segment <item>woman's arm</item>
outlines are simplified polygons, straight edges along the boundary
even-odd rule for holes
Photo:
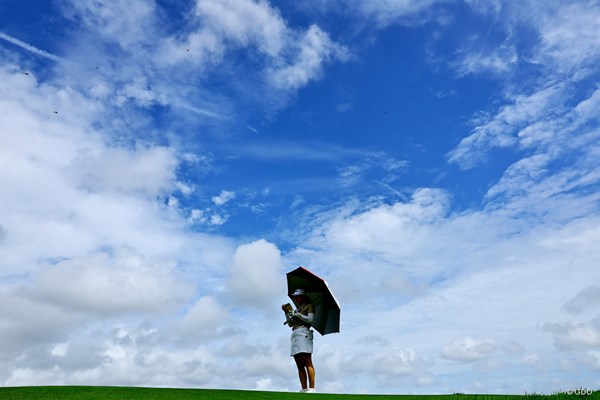
[[[294,312],[292,316],[297,318],[306,323],[312,324],[314,317],[314,313],[308,313],[308,315],[304,315],[300,313],[296,312]]]
[[[286,324],[287,324],[291,326],[292,322],[291,316],[292,314],[287,307],[289,305],[285,304],[283,306],[282,304],[282,309],[284,312],[286,319],[285,325]]]

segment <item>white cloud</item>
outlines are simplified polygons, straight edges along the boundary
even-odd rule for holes
[[[570,151],[583,152],[586,147],[583,142],[592,143],[598,136],[586,123],[596,118],[597,95],[578,91],[579,84],[595,86],[594,69],[590,68],[600,57],[597,44],[597,23],[600,10],[590,2],[579,3],[547,2],[541,8],[537,2],[522,2],[518,5],[509,2],[497,3],[492,7],[483,6],[478,2],[471,2],[474,11],[491,18],[499,29],[498,35],[505,36],[501,45],[485,51],[490,45],[481,35],[474,35],[459,54],[460,60],[454,64],[461,74],[482,72],[491,69],[495,70],[501,79],[507,79],[503,98],[498,99],[504,104],[496,111],[474,121],[475,128],[448,155],[449,161],[463,168],[471,168],[487,160],[494,149],[505,148],[548,157],[549,161],[562,157]],[[510,83],[521,73],[531,67],[532,63],[543,71],[543,78],[517,89]],[[523,34],[535,42],[534,46],[522,46]],[[525,21],[530,30],[520,32]]]
[[[1,300],[0,313],[0,336],[2,340],[0,344],[0,356],[5,362],[16,359],[21,353],[27,353],[26,348],[34,350],[41,344],[63,341],[68,337],[69,333],[79,325],[81,318],[54,305],[45,303],[27,296],[20,295],[16,293],[6,293],[5,288],[0,295]]]
[[[422,0],[424,1],[414,0],[399,1],[391,0],[369,0],[361,2],[359,6],[354,11],[360,13],[360,15],[368,20],[373,20],[378,27],[383,28],[395,23],[410,25],[423,20],[427,20],[430,16],[426,14],[436,3],[440,3],[440,0]]]
[[[356,373],[367,370],[372,374],[385,381],[392,379],[413,374],[419,367],[422,362],[418,358],[415,350],[410,348],[387,348],[373,352],[359,353],[348,360],[346,369],[350,372]]]
[[[0,315],[1,356],[0,380],[6,383],[47,382],[147,382],[146,378],[154,374],[157,383],[168,369],[144,373],[145,365],[138,366],[123,341],[127,336],[103,343],[111,334],[104,331],[118,320],[130,331],[143,320],[161,321],[187,304],[198,289],[210,299],[210,283],[234,251],[228,239],[185,231],[185,220],[177,202],[169,201],[180,188],[175,172],[180,162],[172,148],[145,143],[134,146],[118,146],[95,122],[107,112],[106,108],[76,89],[37,81],[34,74],[22,75],[19,68],[10,65],[0,68],[1,106],[0,131],[3,145],[0,149],[0,186],[7,188],[0,200],[2,235],[0,259],[2,283]],[[183,358],[175,353],[170,369]],[[143,333],[144,341],[157,334]],[[188,326],[193,326],[194,318],[187,316]],[[145,353],[152,346],[139,350]],[[162,350],[165,358],[170,351]],[[55,364],[51,372],[47,367]]]
[[[509,100],[508,104],[501,107],[496,114],[485,117],[481,120],[476,121],[477,125],[469,135],[461,141],[457,147],[448,154],[450,163],[457,163],[464,168],[470,168],[476,165],[494,148],[501,148],[512,147],[519,143],[515,134],[520,131],[524,131],[526,127],[535,122],[542,120],[551,114],[564,113],[563,102],[565,98],[565,84],[557,83],[544,88],[527,95],[518,94]]]
[[[272,57],[277,57],[287,43],[288,27],[277,11],[266,2],[256,2],[252,0],[211,0],[207,1],[197,1],[195,9],[196,15],[209,26],[211,31],[224,38],[242,46],[247,46],[253,43],[257,44],[260,50]]]
[[[585,67],[591,66],[600,55],[598,43],[598,16],[600,12],[595,2],[591,1],[573,2],[547,1],[542,4],[535,1],[524,1],[517,3],[501,1],[475,1],[467,1],[473,11],[490,19],[489,25],[499,29],[497,33],[506,39],[505,45],[510,44],[516,50],[518,59],[529,63],[540,64],[544,65],[555,71],[570,74]],[[530,37],[535,43],[531,46],[523,46],[522,38]],[[469,58],[469,54],[464,55]]]
[[[338,182],[343,187],[350,187],[355,186],[367,180],[368,173],[375,170],[379,170],[384,173],[381,184],[394,192],[394,190],[384,182],[391,182],[397,179],[401,174],[407,170],[408,161],[394,159],[383,152],[375,154],[365,154],[365,157],[356,162],[340,168]]]
[[[190,32],[183,38],[168,38],[164,40],[161,51],[164,56],[163,63],[184,65],[190,61],[201,68],[222,63],[228,53],[243,48],[255,49],[266,57],[258,64],[261,69],[262,79],[272,90],[293,91],[305,86],[308,82],[321,76],[323,67],[329,61],[346,59],[348,51],[345,47],[333,41],[328,34],[316,25],[312,25],[305,31],[292,29],[276,9],[265,2],[249,0],[238,1],[228,0],[197,1],[195,11],[199,28]]]
[[[163,147],[141,146],[133,148],[107,146],[100,133],[90,126],[102,110],[94,101],[87,99],[76,90],[57,87],[50,84],[38,84],[33,77],[24,76],[9,67],[0,70],[2,91],[7,94],[0,103],[6,113],[0,121],[0,129],[4,145],[0,150],[0,185],[11,188],[2,198],[3,217],[2,221],[8,246],[1,249],[7,274],[17,265],[28,270],[38,259],[84,256],[96,251],[100,246],[121,246],[125,243],[132,248],[156,254],[179,242],[175,235],[168,241],[164,240],[162,229],[175,229],[178,217],[164,213],[157,197],[164,196],[175,190],[177,180],[174,171],[178,163],[172,151]],[[57,116],[51,112],[56,106],[60,111]]]
[[[229,311],[223,306],[212,296],[204,296],[199,299],[191,306],[178,324],[178,328],[182,336],[187,341],[191,340],[196,341],[223,334],[218,329],[223,325],[231,318]]]
[[[549,173],[548,166],[551,160],[546,154],[541,154],[521,159],[508,167],[504,172],[502,177],[499,182],[489,189],[486,195],[492,197],[501,193],[512,196],[519,195],[531,189],[532,186],[542,178]]]
[[[157,22],[156,17],[156,6],[154,1],[135,0],[131,1],[119,0],[107,0],[95,1],[91,0],[75,1],[68,0],[61,2],[66,14],[81,22],[94,34],[99,34],[103,39],[117,43],[125,50],[130,50],[141,43],[149,43],[153,41]]]
[[[543,325],[544,330],[553,334],[555,341],[555,345],[560,349],[566,350],[581,349],[593,349],[600,346],[600,317],[587,323],[579,322],[574,323],[570,322],[565,323],[549,322]]]
[[[177,153],[163,146],[109,147],[91,125],[96,105],[77,93],[28,81],[15,70],[4,74],[7,94],[19,89],[24,99],[4,100],[12,116],[3,120],[3,132],[19,132],[31,139],[29,147],[15,135],[6,138],[2,184],[17,188],[2,200],[13,217],[1,220],[8,246],[2,247],[4,271],[25,264],[33,276],[31,295],[13,291],[7,304],[25,304],[31,310],[17,315],[32,316],[43,312],[59,322],[42,336],[39,325],[23,317],[4,331],[11,360],[25,343],[37,343],[21,364],[12,364],[3,381],[10,383],[53,382],[125,384],[194,385],[253,387],[266,376],[259,370],[276,371],[269,375],[272,387],[288,387],[294,366],[288,363],[286,333],[277,317],[233,315],[226,301],[245,309],[278,310],[277,300],[284,300],[281,256],[276,246],[263,240],[240,246],[235,254],[231,244],[205,235],[182,235],[185,219],[163,204],[177,188]],[[434,188],[420,188],[407,201],[390,204],[370,203],[334,210],[313,220],[314,235],[296,251],[286,255],[286,265],[305,264],[327,277],[344,307],[342,334],[317,339],[316,364],[324,383],[337,390],[360,391],[366,382],[393,374],[412,385],[422,381],[444,385],[444,365],[437,357],[424,362],[425,355],[438,355],[450,339],[425,332],[444,332],[457,339],[450,356],[486,355],[493,363],[499,351],[486,353],[483,348],[460,341],[468,331],[473,337],[503,343],[498,331],[518,341],[528,354],[547,354],[554,335],[564,343],[587,343],[584,329],[570,336],[558,331],[535,331],[535,321],[555,321],[557,312],[584,289],[578,282],[597,282],[595,248],[598,240],[597,218],[564,219],[565,215],[587,216],[585,207],[564,211],[573,204],[560,198],[544,198],[538,202],[513,196],[502,208],[491,202],[490,209],[453,214],[450,193]],[[100,318],[123,318],[123,309],[131,316],[120,332],[97,333],[101,344],[94,352],[95,365],[68,370],[67,363],[82,365],[71,336],[86,336],[76,327],[93,330]],[[354,340],[374,332],[396,347],[391,353],[378,350],[365,357],[370,370],[338,372],[360,361],[363,350],[350,347]],[[44,125],[46,135],[39,135],[44,105],[59,96],[69,110],[70,101],[81,103],[83,112],[66,124],[61,119]],[[242,340],[237,351],[256,355],[244,362],[218,354],[224,347],[217,334],[229,328],[222,341]],[[57,372],[41,373],[37,363],[48,363],[57,344],[70,343]],[[162,327],[159,313],[191,303],[181,315],[185,323]],[[552,210],[534,230],[522,211]],[[535,175],[539,189],[562,186],[541,173]],[[198,282],[198,296],[180,289],[183,282]],[[159,318],[159,323],[142,328],[143,314]],[[61,276],[82,285],[61,290]],[[562,279],[569,269],[583,278],[570,281]],[[212,218],[209,211],[197,211],[191,219]],[[524,161],[522,168],[542,171],[543,162],[528,166]],[[75,310],[90,319],[78,320],[66,311]],[[176,335],[183,339],[185,350],[172,343]],[[578,326],[565,313],[565,327]],[[12,321],[15,315],[5,309],[4,321]],[[273,337],[264,337],[265,326],[272,328]],[[141,298],[145,287],[152,289],[148,298]],[[205,339],[194,348],[196,333]],[[100,289],[95,296],[91,286],[97,281]],[[519,123],[516,114],[504,120]],[[473,329],[473,320],[487,322]],[[221,266],[232,265],[225,277]],[[46,195],[43,200],[37,195],[41,187]],[[397,323],[406,328],[399,337]],[[204,323],[211,328],[194,330]],[[171,269],[181,266],[180,275]],[[522,179],[518,173],[507,178]]]
[[[152,197],[159,196],[175,190],[176,179],[175,172],[178,162],[171,149],[164,147],[144,147],[140,146],[135,149],[113,148],[107,148],[85,149],[79,152],[73,159],[70,166],[71,174],[77,185],[83,189],[93,192],[103,191],[140,192]]]
[[[218,226],[222,225],[226,223],[229,217],[226,215],[216,214],[212,214],[209,221],[210,225]]]
[[[326,33],[316,26],[312,25],[297,42],[297,53],[289,63],[281,65],[277,65],[269,71],[267,73],[270,80],[275,87],[282,89],[296,89],[306,85],[309,81],[319,77],[322,71],[322,67],[326,61],[333,59],[344,59],[348,57],[346,49],[332,41]]]
[[[397,203],[370,208],[364,212],[344,218],[334,220],[324,226],[327,244],[333,247],[346,249],[350,252],[358,252],[364,249],[375,252],[380,252],[382,256],[388,256],[392,259],[397,258],[400,253],[408,254],[415,250],[414,248],[399,248],[393,245],[389,246],[391,241],[395,243],[406,241],[410,239],[414,243],[421,238],[425,239],[427,232],[446,214],[448,202],[448,196],[446,192],[437,189],[423,188],[414,192],[410,203]],[[321,238],[315,238],[315,246]]]
[[[193,209],[190,213],[188,218],[188,222],[190,223],[201,222],[201,223],[206,221],[206,217],[204,211],[202,210],[197,209]]]
[[[460,75],[477,74],[488,72],[501,74],[507,72],[514,67],[518,60],[518,56],[515,49],[511,46],[507,45],[503,45],[489,52],[480,52],[464,50],[458,53],[465,52],[464,56],[460,57],[460,63],[455,66]]]
[[[158,120],[164,115],[177,124],[209,127],[211,132],[229,129],[239,117],[236,104],[242,98],[269,111],[280,109],[294,92],[322,75],[327,63],[346,59],[346,50],[319,27],[296,28],[281,16],[277,8],[264,1],[245,0],[241,1],[223,0],[196,1],[180,6],[188,9],[184,22],[171,31],[167,13],[158,2],[110,0],[80,2],[68,0],[60,3],[60,10],[71,19],[73,33],[63,47],[67,63],[59,63],[57,69],[63,83],[89,94],[114,108],[101,121],[105,129],[116,136],[136,137],[132,130],[152,130],[151,119],[143,109],[152,109]],[[226,96],[207,83],[207,76],[220,76],[228,87]],[[152,136],[166,135],[174,141],[176,134],[153,131]],[[237,55],[247,56],[253,62],[237,63]],[[282,77],[278,84],[271,78],[276,75]]]
[[[54,304],[64,309],[102,315],[139,314],[149,313],[156,314],[172,311],[191,295],[190,290],[183,282],[178,282],[173,273],[173,265],[157,262],[139,255],[121,251],[113,257],[103,253],[93,254],[83,259],[75,258],[60,262],[51,267],[42,268],[34,280],[33,295],[50,304]]]
[[[324,142],[292,141],[281,141],[274,142],[248,143],[243,146],[226,147],[227,150],[232,152],[236,155],[255,158],[261,160],[298,160],[339,162],[347,159],[358,158],[365,158],[373,161],[378,158],[377,162],[386,164],[395,161],[388,155],[381,152],[373,152],[362,149],[349,148],[334,144]]]
[[[340,338],[343,342],[376,332],[382,340],[410,347],[419,355],[439,355],[421,371],[410,376],[409,382],[414,386],[419,379],[452,389],[461,367],[449,367],[445,360],[467,362],[464,369],[473,363],[486,363],[489,375],[501,379],[504,362],[529,369],[533,365],[546,365],[549,370],[558,356],[554,351],[553,339],[576,340],[540,327],[547,321],[555,321],[559,315],[571,324],[577,323],[562,307],[588,286],[581,282],[594,282],[598,278],[597,269],[587,267],[599,262],[593,243],[598,240],[597,217],[591,218],[584,209],[582,219],[567,217],[573,200],[539,199],[534,203],[517,201],[482,211],[447,212],[452,206],[446,193],[425,188],[413,194],[413,200],[405,203],[370,205],[358,209],[351,207],[330,211],[325,222],[317,218],[313,235],[305,245],[286,257],[292,260],[300,260],[309,267],[318,266],[342,303],[343,317]],[[529,220],[523,211],[551,209],[542,224],[536,217]],[[510,377],[512,387],[533,383],[524,375]],[[538,363],[533,359],[523,360],[523,354],[543,354],[548,357]],[[344,361],[359,353],[361,345],[355,350],[345,350]],[[570,273],[582,278],[577,280],[565,279]],[[534,383],[535,390],[547,390]],[[587,338],[581,330],[579,339]],[[567,352],[576,349],[562,346]],[[360,387],[359,378],[353,386]]]
[[[226,203],[235,198],[235,193],[236,192],[223,190],[218,196],[213,196],[212,199],[213,203],[218,206],[224,205]]]
[[[271,306],[275,298],[280,297],[282,289],[285,285],[280,274],[281,262],[281,255],[279,249],[273,244],[262,239],[257,241],[239,246],[234,254],[227,282],[227,288],[231,297],[240,305],[257,307],[265,311],[264,306]]]
[[[344,392],[373,391],[373,382],[385,382],[387,390],[451,390],[458,386],[494,391],[490,382],[508,381],[504,364],[514,369],[505,391],[551,391],[569,384],[570,371],[590,380],[598,369],[599,325],[595,306],[599,241],[597,128],[598,91],[583,90],[586,71],[559,84],[552,74],[532,88],[505,92],[504,104],[474,123],[475,127],[450,158],[463,166],[475,165],[481,155],[499,146],[526,152],[490,187],[482,209],[455,210],[450,192],[436,188],[417,188],[407,200],[385,204],[380,199],[316,213],[307,206],[307,224],[297,224],[296,249],[282,254],[275,244],[260,240],[236,247],[229,239],[195,232],[195,223],[222,224],[228,218],[209,209],[182,210],[176,194],[190,195],[192,188],[177,179],[178,166],[198,159],[166,145],[152,145],[154,134],[134,108],[180,105],[206,120],[221,120],[229,112],[225,101],[189,88],[189,81],[202,81],[203,72],[229,68],[227,55],[241,49],[261,54],[251,80],[273,71],[280,81],[262,82],[271,89],[296,90],[322,74],[325,63],[346,58],[347,52],[319,26],[296,30],[266,1],[199,1],[186,29],[171,37],[161,37],[156,3],[94,1],[70,5],[87,29],[80,40],[97,39],[99,46],[72,46],[78,65],[57,65],[58,80],[44,83],[23,74],[17,65],[0,67],[0,139],[0,187],[8,188],[0,199],[0,339],[0,381],[5,385],[56,384],[102,384],[289,389],[296,385],[295,367],[288,355],[288,329],[282,325],[278,302],[286,300],[282,266],[302,263],[327,278],[343,306],[342,334],[316,338],[314,357],[320,388]],[[531,18],[542,34],[537,58],[562,70],[590,62],[596,58],[593,19],[587,27],[571,27],[570,19],[560,17],[555,26],[550,19]],[[353,12],[364,13],[381,27],[423,18],[430,2],[365,2]],[[329,160],[370,156],[364,153],[317,145],[293,149],[284,145],[264,157]],[[483,66],[501,72],[512,55],[512,46],[497,53],[478,53],[471,59],[473,72]],[[462,383],[479,366],[486,367],[486,383]],[[117,58],[100,50],[115,42],[126,57]],[[561,153],[574,161],[558,171],[551,167]],[[547,384],[531,374],[532,366],[557,379]],[[565,16],[580,16],[587,4],[567,6]],[[148,139],[130,146],[124,130]],[[391,174],[404,168],[391,162],[377,165]],[[214,198],[217,206],[228,202],[226,190]],[[298,195],[293,205],[298,211],[309,200]],[[583,38],[580,44],[563,31],[572,29]],[[90,77],[89,66],[97,61],[100,71]],[[570,57],[568,45],[582,52]],[[500,13],[497,1],[487,9]]]
[[[576,113],[585,121],[589,120],[598,119],[600,114],[600,89],[596,89],[596,91],[588,98],[581,101],[575,108]]]
[[[544,61],[553,63],[556,67],[567,71],[573,68],[579,68],[583,65],[589,65],[597,60],[600,55],[600,39],[597,33],[600,29],[600,11],[595,2],[590,1],[574,2],[556,2],[554,6],[541,8],[546,12],[534,21],[538,21],[538,27],[541,39],[539,58]]]
[[[459,361],[470,362],[483,359],[487,357],[496,351],[497,347],[494,341],[490,339],[483,340],[467,337],[461,340],[451,343],[443,347],[441,351],[442,357],[452,360]]]

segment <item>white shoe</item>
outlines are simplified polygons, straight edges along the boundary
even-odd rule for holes
[[[300,393],[304,393],[307,392],[308,389],[302,389],[301,388]]]
[[[316,389],[312,388],[308,388],[310,389],[306,389],[305,393],[316,393]]]

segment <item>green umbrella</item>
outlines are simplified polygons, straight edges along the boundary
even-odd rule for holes
[[[292,299],[291,294],[297,289],[303,289],[313,306],[315,313],[312,325],[317,331],[323,335],[339,332],[340,318],[340,305],[330,289],[326,281],[311,272],[303,267],[299,267],[287,274],[288,293]]]

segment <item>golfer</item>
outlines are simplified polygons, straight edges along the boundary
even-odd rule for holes
[[[288,312],[284,304],[282,308],[286,314],[287,324],[292,327],[291,344],[291,356],[293,356],[297,366],[301,387],[301,393],[315,393],[315,372],[311,356],[313,349],[313,332],[311,326],[314,316],[314,309],[303,289],[296,289],[291,296],[298,306],[296,310]]]

